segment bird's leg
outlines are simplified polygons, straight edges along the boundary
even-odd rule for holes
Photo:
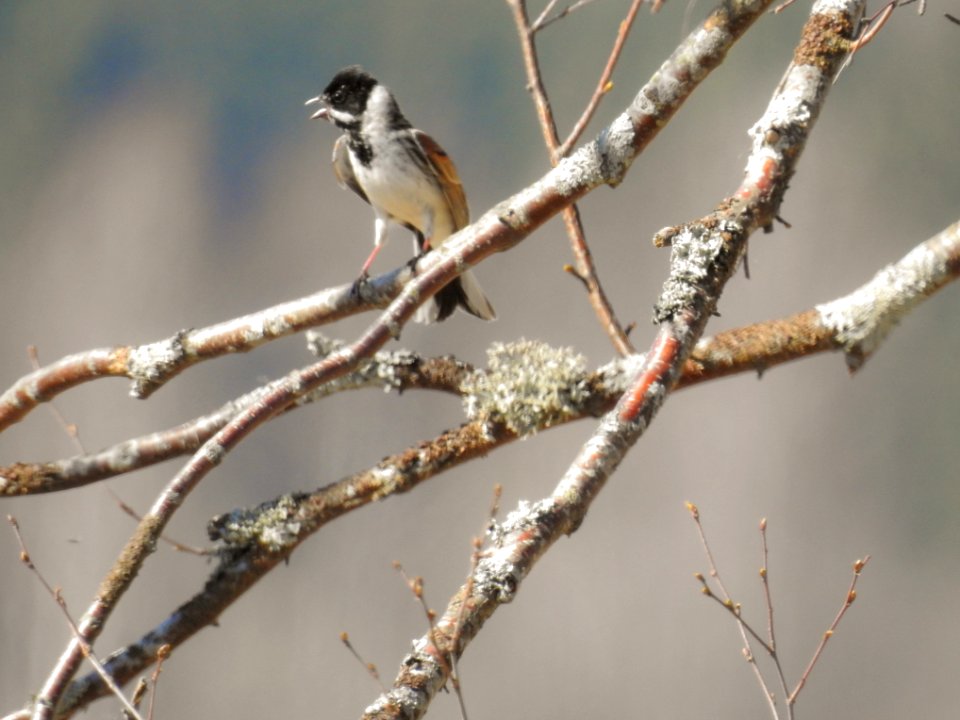
[[[412,272],[416,273],[416,265],[431,249],[429,240],[418,230],[411,228],[415,235],[415,245],[414,243],[415,254],[413,258],[407,263]]]
[[[372,264],[375,258],[379,252],[382,246],[381,244],[376,244],[374,248],[362,266],[360,273],[360,278],[366,278],[368,275],[369,268]]]
[[[369,274],[369,269],[381,249],[386,242],[388,232],[387,221],[381,217],[377,216],[375,220],[375,235],[374,248],[362,266],[358,277],[355,281],[350,292],[362,298],[362,286],[368,282]]]
[[[358,276],[351,287],[351,294],[361,299],[363,298],[363,289],[369,282],[369,274],[368,270],[382,246],[377,244],[364,263]]]

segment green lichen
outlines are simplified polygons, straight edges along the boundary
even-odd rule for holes
[[[588,393],[585,377],[585,359],[568,348],[553,348],[540,341],[521,340],[510,344],[495,343],[488,351],[488,368],[471,374],[462,384],[465,411],[471,420],[500,420],[519,436],[525,436],[577,415]]]
[[[299,503],[298,498],[292,495],[284,495],[277,499],[263,504],[253,509],[241,509],[213,518],[208,525],[208,534],[212,540],[219,540],[234,549],[259,546],[273,552],[278,552],[298,542],[301,526],[298,515]]]

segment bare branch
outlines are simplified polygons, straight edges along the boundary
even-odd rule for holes
[[[757,663],[750,641],[751,636],[773,658],[781,678],[781,683],[786,697],[786,687],[779,664],[779,660],[774,646],[763,639],[759,634],[742,616],[740,603],[734,602],[722,579],[703,527],[698,506],[688,501],[686,505],[696,526],[701,544],[708,563],[710,576],[716,583],[722,595],[718,597],[711,588],[706,578],[699,572],[694,575],[701,584],[701,591],[705,596],[714,601],[731,614],[735,621],[743,644],[743,654],[760,686],[772,718],[777,720],[778,716],[775,697],[771,691]]]
[[[531,28],[538,29],[542,27],[544,22],[559,0],[549,0],[549,1],[540,14],[531,26]],[[526,0],[519,0],[525,5]]]
[[[367,673],[384,693],[386,689],[380,677],[378,669],[374,663],[365,661],[352,644],[350,640],[347,632],[342,632],[340,635],[341,642],[353,656],[364,668]]]
[[[761,520],[760,525],[763,559],[763,563],[760,574],[762,581],[767,612],[769,641],[765,641],[753,627],[742,617],[740,604],[733,601],[721,578],[701,522],[699,510],[694,504],[687,502],[687,507],[696,525],[703,548],[708,561],[710,577],[714,579],[722,594],[719,598],[712,590],[707,580],[702,573],[696,573],[695,577],[701,584],[703,594],[729,612],[736,622],[744,644],[743,654],[750,664],[766,699],[772,718],[776,720],[780,717],[776,705],[776,701],[756,663],[750,644],[751,637],[759,643],[769,654],[776,670],[785,701],[787,720],[794,718],[794,706],[814,667],[821,656],[827,642],[831,638],[844,615],[856,598],[856,585],[862,570],[869,560],[869,555],[862,560],[857,560],[853,566],[853,576],[843,604],[828,629],[823,635],[818,646],[794,690],[789,691],[774,640],[773,605],[767,580],[767,568],[766,519]]]
[[[265,343],[375,307],[385,307],[414,275],[415,270],[407,265],[363,284],[363,297],[353,290],[352,284],[329,289],[255,313],[205,328],[180,332],[169,338],[144,345],[97,349],[68,356],[22,378],[0,396],[0,431],[21,420],[38,405],[80,384],[106,377],[128,378],[132,381],[131,396],[145,399],[177,374],[197,363],[228,354],[249,351]]]
[[[126,441],[96,453],[43,463],[17,463],[0,468],[0,496],[14,496],[61,491],[140,469],[194,452],[237,414],[259,402],[272,391],[281,380],[261,387],[225,404],[216,411],[169,429]],[[297,404],[286,409],[292,410],[337,392],[362,388],[386,388],[401,391],[416,388],[458,393],[460,382],[472,369],[469,365],[449,358],[423,358],[408,351],[377,352],[354,371],[304,396]]]
[[[84,641],[76,624],[69,612],[65,601],[59,589],[53,588],[33,562],[20,529],[19,524],[14,516],[8,514],[7,519],[12,528],[20,548],[20,560],[35,576],[62,612],[74,638],[79,644],[84,656],[90,663],[107,688],[120,702],[125,712],[135,720],[143,720],[136,708],[130,702],[96,656],[91,646]]]
[[[569,5],[552,17],[547,18],[548,14],[556,4],[556,0],[551,0],[531,28],[534,33],[539,31],[557,21],[567,17],[574,12],[593,2],[595,0],[577,0]]]
[[[583,112],[566,139],[554,152],[557,157],[565,157],[579,140],[603,99],[612,87],[612,75],[637,15],[643,0],[632,0],[631,5],[624,19],[620,24],[617,36],[606,65],[603,70],[595,90]]]
[[[822,654],[828,641],[833,635],[846,612],[856,599],[856,586],[862,571],[871,557],[867,555],[862,560],[858,560],[853,563],[853,573],[850,585],[840,608],[829,628],[824,633],[810,661],[804,671],[796,687],[789,697],[787,702],[791,705],[795,703],[798,696],[806,684],[812,671]]]
[[[601,284],[586,240],[581,218],[576,204],[572,204],[563,210],[563,217],[577,266],[577,274],[586,287],[590,301],[601,325],[610,338],[614,346],[622,356],[635,352],[617,317]],[[529,24],[525,0],[508,0],[508,4],[512,9],[520,40],[529,89],[532,94],[551,163],[555,166],[570,150],[561,151],[556,123],[542,78],[535,41],[536,25],[543,19],[543,14],[533,26]],[[628,20],[623,23],[608,64],[611,73],[640,3],[635,0],[628,14]],[[593,111],[588,109],[591,116],[601,98],[595,95]],[[572,136],[567,145],[572,146],[575,140]],[[609,78],[601,86],[606,89]],[[589,121],[589,116],[582,125]],[[582,133],[582,126],[577,134]]]

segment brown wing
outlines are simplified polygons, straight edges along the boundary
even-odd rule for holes
[[[341,135],[336,142],[333,151],[332,160],[334,172],[338,182],[341,187],[350,189],[358,195],[369,204],[369,200],[356,178],[349,157],[346,135]]]
[[[419,130],[413,130],[414,136],[424,152],[430,166],[438,180],[450,210],[456,229],[461,229],[469,224],[469,211],[463,187],[451,158],[433,138]]]

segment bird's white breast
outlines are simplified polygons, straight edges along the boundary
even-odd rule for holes
[[[453,233],[452,219],[437,180],[423,160],[411,157],[406,146],[399,138],[403,135],[409,135],[409,130],[392,129],[389,125],[390,113],[390,99],[386,90],[378,85],[373,91],[368,101],[363,128],[364,136],[373,154],[371,165],[365,166],[351,158],[354,172],[369,201],[380,214],[415,227],[436,244]]]

